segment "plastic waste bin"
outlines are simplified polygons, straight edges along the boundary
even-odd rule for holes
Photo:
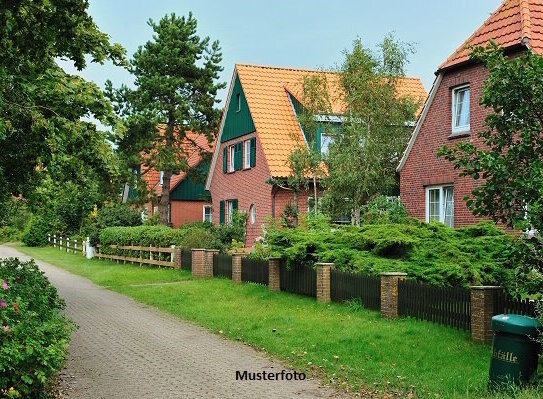
[[[538,320],[534,318],[526,316],[511,314],[502,314],[492,317],[491,325],[494,332],[493,339],[491,362],[490,366],[489,385],[489,389],[502,389],[510,385],[521,385],[529,382],[532,376],[537,371],[540,343],[536,340],[542,327]]]

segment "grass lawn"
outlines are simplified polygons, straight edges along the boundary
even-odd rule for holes
[[[319,304],[313,299],[285,293],[270,293],[266,287],[250,284],[235,286],[228,280],[219,278],[200,280],[193,280],[189,272],[118,264],[108,261],[88,260],[79,255],[67,254],[52,248],[30,248],[15,243],[16,248],[24,253],[90,279],[94,282],[186,320],[190,320],[215,332],[246,343],[277,357],[292,367],[310,372],[326,381],[352,391],[359,391],[363,397],[375,391],[377,397],[386,392],[397,393],[402,397],[449,398],[476,398],[487,397],[486,390],[490,358],[490,346],[473,343],[468,333],[426,322],[409,319],[385,320],[376,312],[338,304]],[[532,392],[528,398],[540,398],[540,393]],[[161,284],[182,281],[182,284]]]

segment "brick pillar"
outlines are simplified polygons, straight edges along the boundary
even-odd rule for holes
[[[212,249],[206,249],[205,252],[205,277],[213,277],[213,258],[214,254],[218,254],[220,250]]]
[[[175,246],[173,255],[174,267],[177,269],[181,269],[181,251],[182,251],[181,247]]]
[[[381,314],[386,318],[398,318],[398,286],[400,280],[405,280],[407,273],[395,272],[389,272],[387,273],[381,273]]]
[[[192,249],[192,273],[193,277],[199,278],[206,277],[206,266],[205,268],[206,260],[206,256],[205,249]]]
[[[316,288],[316,298],[318,302],[326,303],[330,302],[330,272],[334,265],[333,263],[317,263],[316,266],[317,277]]]
[[[268,287],[270,291],[280,291],[280,270],[281,258],[269,258],[269,267],[268,265],[269,273],[269,278]]]
[[[502,288],[498,286],[471,286],[471,333],[473,341],[487,343],[492,342],[493,332],[491,326],[491,319],[497,312],[498,299],[501,292]]]
[[[242,254],[240,253],[234,253],[232,256],[232,282],[235,284],[241,284],[242,280],[241,274],[242,272]]]

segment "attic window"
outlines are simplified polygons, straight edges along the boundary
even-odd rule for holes
[[[237,93],[236,95],[237,101],[237,111],[235,112],[240,112],[241,110],[241,93]]]
[[[465,132],[469,132],[470,128],[470,88],[468,84],[464,86],[458,87],[452,90],[452,132],[455,133]]]

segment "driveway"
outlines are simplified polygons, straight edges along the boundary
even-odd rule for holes
[[[319,398],[339,397],[337,392],[329,387],[322,387],[316,380],[292,381],[236,381],[236,371],[263,372],[281,372],[284,368],[280,363],[271,360],[247,346],[227,340],[193,324],[176,319],[121,295],[102,288],[85,279],[41,261],[36,261],[67,302],[66,314],[80,327],[72,336],[67,365],[61,374],[63,387],[66,397],[79,399],[118,398]],[[10,247],[0,245],[0,258],[9,257],[30,258]]]

